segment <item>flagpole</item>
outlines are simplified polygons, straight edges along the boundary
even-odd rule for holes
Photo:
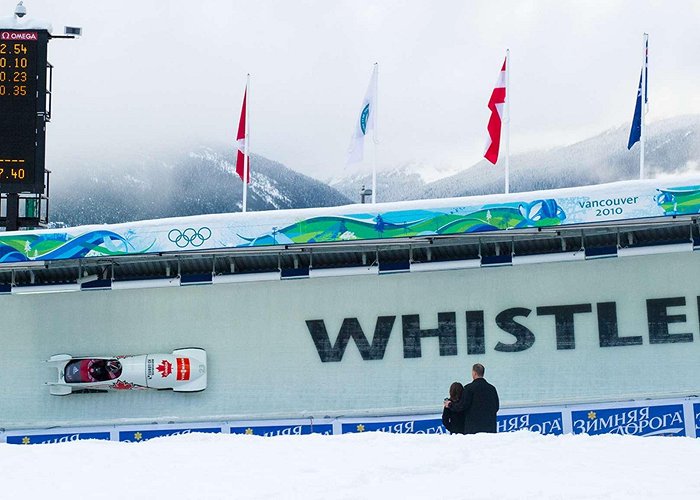
[[[377,163],[377,144],[375,140],[374,144],[373,159],[372,182],[372,190],[371,203],[374,204],[376,203],[376,192],[377,178],[376,173],[377,167],[376,169]]]
[[[509,174],[510,152],[509,146],[510,138],[510,91],[509,86],[510,60],[509,49],[506,50],[506,66],[505,85],[506,89],[505,96],[505,121],[506,125],[505,144],[505,193],[509,194]]]
[[[373,153],[372,187],[371,203],[376,204],[377,176],[377,161],[378,137],[378,130],[377,132],[378,124],[378,63],[375,62],[375,69],[377,73],[377,77],[375,81],[374,97],[375,101],[374,104],[375,108],[372,112],[374,113],[373,122],[373,140],[374,144]]]
[[[247,197],[249,173],[249,140],[250,142],[249,131],[250,123],[248,115],[250,92],[250,74],[247,74],[246,93],[245,129],[244,154],[244,164],[243,187],[243,200],[242,211],[246,213],[247,207]]]
[[[643,33],[643,44],[644,48],[643,53],[642,78],[641,86],[640,121],[640,179],[644,179],[645,147],[645,126],[646,104],[647,71],[648,57],[647,50],[648,52],[648,33]]]

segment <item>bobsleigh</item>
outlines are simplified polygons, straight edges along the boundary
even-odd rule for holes
[[[46,362],[56,370],[56,379],[46,383],[52,395],[68,395],[74,393],[86,393],[125,390],[153,389],[160,390],[170,389],[176,392],[202,392],[207,386],[207,355],[205,350],[200,348],[185,348],[175,350],[170,354],[123,355],[111,357],[93,356],[76,357],[66,354],[53,355]]]

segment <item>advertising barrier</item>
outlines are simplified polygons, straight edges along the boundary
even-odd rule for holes
[[[333,427],[332,423],[316,423],[312,420],[301,421],[262,422],[258,421],[240,422],[231,424],[229,430],[231,434],[239,434],[263,436],[298,435],[320,434],[327,435],[333,434]]]
[[[539,433],[545,435],[560,435],[564,433],[564,410],[558,411],[537,413],[539,412],[523,412],[511,414],[509,413],[499,414],[497,418],[497,428],[498,432],[510,432],[522,430],[526,430]]]
[[[397,417],[351,419],[342,421],[341,426],[341,433],[381,432],[401,434],[448,434],[448,432],[442,424],[440,415],[431,415],[429,416]]]
[[[222,426],[214,427],[201,427],[197,426],[193,427],[184,427],[180,426],[176,428],[149,426],[142,426],[140,427],[131,428],[128,430],[119,430],[118,435],[118,440],[122,442],[137,442],[144,441],[158,437],[163,437],[189,434],[194,432],[199,433],[222,433]]]
[[[106,440],[136,443],[155,438],[200,433],[215,433],[251,435],[262,437],[307,435],[311,434],[332,435],[369,432],[384,432],[398,434],[449,434],[442,424],[440,414],[357,418],[276,420],[262,421],[202,422],[189,425],[155,424],[136,426],[107,426],[87,428],[66,428],[54,433],[44,430],[0,431],[0,441],[9,444],[41,444],[60,443],[91,439]],[[677,436],[700,437],[700,401],[695,396],[690,398],[606,403],[570,406],[531,408],[513,408],[501,410],[497,417],[497,433],[521,431],[536,432],[545,435],[561,435],[566,433],[596,435],[607,434],[617,434],[639,436]]]
[[[685,422],[683,404],[672,404],[670,405],[653,405],[609,408],[599,408],[595,406],[572,412],[572,422],[574,434],[587,434],[591,435],[604,434],[618,434],[644,436],[660,435],[679,436],[685,436]]]
[[[81,440],[111,440],[111,435],[109,430],[96,430],[86,432],[77,430],[66,429],[66,431],[59,433],[45,433],[49,431],[41,431],[42,433],[31,433],[17,434],[13,433],[6,436],[6,443],[11,444],[21,444],[25,445],[32,444],[39,444],[60,443],[71,442]]]

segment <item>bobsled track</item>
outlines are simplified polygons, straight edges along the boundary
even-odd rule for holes
[[[498,387],[504,409],[653,398],[682,398],[700,394],[700,282],[699,181],[669,182],[651,181],[547,192],[303,211],[205,216],[107,226],[4,233],[0,237],[0,429],[44,429],[52,427],[181,422],[435,414],[451,382],[468,380],[472,363],[484,363],[488,380]],[[204,347],[208,357],[208,387],[200,393],[140,390],[52,397],[44,384],[53,374],[42,361],[55,354],[102,355],[165,353],[184,347]],[[397,214],[409,215],[411,225],[438,205],[444,217],[470,212],[446,223],[457,231],[426,230],[413,234]],[[345,217],[335,237],[301,241],[299,235],[328,220],[333,209]],[[243,245],[227,243],[229,234],[253,234],[270,219],[271,233]],[[595,217],[596,210],[619,203],[623,214]],[[659,212],[635,212],[635,205],[643,202]],[[363,236],[358,228],[370,219],[376,226]],[[294,231],[277,224],[286,217],[296,221]],[[124,252],[115,246],[117,238],[124,238]],[[566,206],[567,195],[579,205]],[[675,191],[660,188],[683,184]]]

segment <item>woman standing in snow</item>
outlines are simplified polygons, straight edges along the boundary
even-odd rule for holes
[[[445,405],[443,409],[442,420],[443,424],[451,434],[465,434],[465,412],[458,412],[454,411]],[[459,401],[462,395],[463,387],[460,382],[455,382],[451,384],[449,391],[449,398],[445,400],[446,405],[448,401],[453,402]]]

